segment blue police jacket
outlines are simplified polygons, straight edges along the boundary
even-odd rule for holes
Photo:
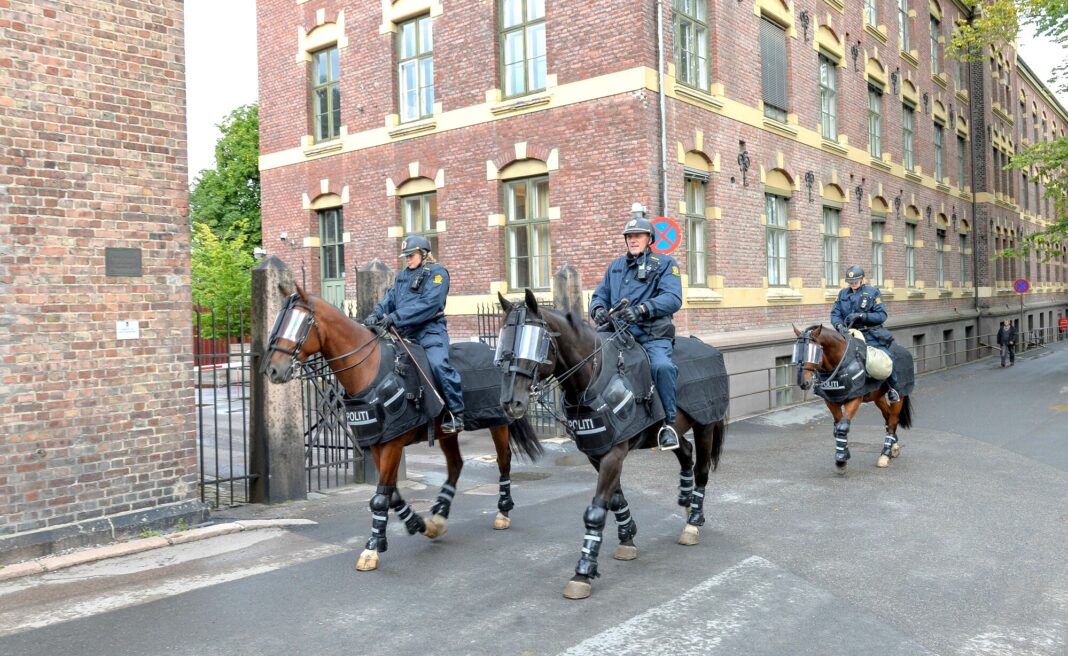
[[[628,328],[640,344],[656,339],[672,339],[675,333],[672,315],[680,309],[682,304],[682,293],[680,269],[676,260],[669,255],[652,253],[649,249],[635,258],[629,255],[618,258],[610,264],[603,279],[593,294],[590,306],[591,316],[597,307],[612,308],[624,298],[628,299],[630,306],[644,305],[646,312],[643,319]],[[644,266],[645,280],[639,279]]]
[[[444,267],[436,263],[426,263],[414,270],[406,267],[396,274],[393,285],[389,289],[382,301],[375,305],[374,313],[382,317],[388,314],[401,335],[410,338],[419,339],[423,333],[437,329],[444,334],[446,329],[444,310],[449,287],[449,274]]]
[[[866,333],[869,341],[875,341],[872,345],[883,346],[888,346],[893,339],[888,330],[882,327],[887,318],[887,313],[879,290],[871,285],[863,284],[855,291],[847,287],[840,291],[831,312],[831,320],[833,325],[844,324],[848,315],[854,313],[860,313],[864,316],[854,322],[853,327],[857,328]]]

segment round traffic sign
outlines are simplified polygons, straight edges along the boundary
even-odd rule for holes
[[[673,219],[666,217],[657,217],[651,221],[654,233],[651,249],[655,252],[663,254],[670,254],[678,248],[682,240],[682,231],[678,223]]]
[[[1029,280],[1021,278],[1014,281],[1013,288],[1016,293],[1023,294],[1029,291],[1031,286]]]

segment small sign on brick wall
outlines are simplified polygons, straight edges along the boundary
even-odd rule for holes
[[[115,322],[116,330],[116,339],[120,340],[139,339],[140,334],[139,329],[139,321],[135,320],[122,320]]]
[[[142,253],[140,248],[129,248],[107,247],[105,251],[105,268],[106,276],[119,277],[142,277]]]

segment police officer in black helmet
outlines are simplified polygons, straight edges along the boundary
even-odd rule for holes
[[[418,343],[424,348],[435,381],[444,398],[449,414],[440,429],[446,433],[456,433],[463,429],[464,404],[459,375],[449,362],[448,355],[449,340],[444,312],[449,286],[449,275],[446,269],[435,262],[431,252],[431,244],[424,236],[412,235],[401,242],[401,257],[405,257],[407,266],[398,273],[382,301],[376,305],[374,311],[365,321],[366,325],[383,333],[393,325],[402,337]]]
[[[854,265],[847,270],[845,278],[848,287],[840,291],[832,309],[831,316],[832,323],[839,332],[846,333],[849,328],[856,328],[864,334],[866,344],[879,348],[892,357],[890,350],[893,340],[891,332],[883,326],[887,318],[887,312],[882,300],[881,293],[877,288],[864,283],[865,272],[860,266]],[[887,401],[893,405],[901,399],[897,388],[897,372],[894,368],[887,382],[888,386]]]

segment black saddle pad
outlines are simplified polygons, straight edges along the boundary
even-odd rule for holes
[[[677,406],[699,424],[707,424],[726,419],[729,407],[729,379],[722,354],[719,350],[695,337],[676,338],[672,358],[678,368],[677,393]]]
[[[480,342],[459,342],[450,344],[449,351],[450,362],[460,375],[465,408],[464,415],[464,430],[471,431],[509,424],[500,402],[502,377],[501,371],[493,364],[494,350],[487,345]]]

